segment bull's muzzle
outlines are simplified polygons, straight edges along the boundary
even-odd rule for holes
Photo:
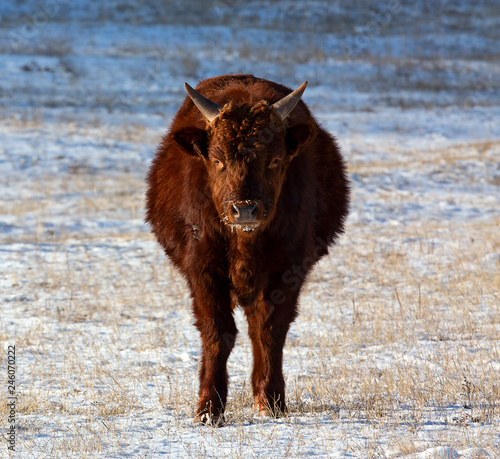
[[[259,204],[255,201],[242,201],[240,202],[234,202],[230,203],[229,208],[229,212],[231,216],[232,223],[237,224],[257,223],[259,215]]]
[[[251,200],[245,200],[243,201],[233,201],[228,203],[227,212],[226,211],[227,219],[224,221],[234,229],[241,229],[248,232],[257,228],[265,219],[265,213],[262,205],[259,201]]]

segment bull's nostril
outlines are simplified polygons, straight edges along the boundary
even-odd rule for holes
[[[251,213],[250,211],[252,217],[256,217],[258,212],[258,208],[257,204],[253,204],[251,211]]]
[[[239,210],[238,206],[237,206],[234,204],[232,204],[230,208],[230,210],[233,215],[233,216],[238,217],[240,213]]]

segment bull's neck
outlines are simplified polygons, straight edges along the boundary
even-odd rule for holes
[[[262,239],[258,233],[254,234],[253,233],[247,234],[239,231],[236,233],[231,234],[229,249],[230,271],[230,276],[233,287],[233,292],[236,297],[237,302],[242,306],[247,306],[256,301],[264,286],[263,284],[264,276],[261,268],[262,252]]]

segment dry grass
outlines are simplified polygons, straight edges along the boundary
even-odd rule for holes
[[[370,160],[367,164],[363,161],[356,161],[355,156],[349,168],[351,173],[360,174],[364,174],[387,173],[388,170],[407,169],[410,167],[420,171],[428,169],[431,166],[456,166],[465,161],[476,161],[481,168],[485,168],[496,165],[498,156],[500,149],[500,142],[496,141],[488,140],[487,141],[461,144],[456,144],[451,147],[429,149],[423,152],[418,150],[406,152],[395,159],[392,155],[389,160],[381,161]]]
[[[134,123],[130,122],[119,124],[106,124],[97,116],[92,120],[88,120],[84,123],[74,118],[70,115],[66,115],[53,125],[49,125],[44,119],[44,115],[45,111],[39,108],[30,107],[19,113],[14,114],[10,112],[4,107],[0,107],[0,121],[3,127],[14,133],[44,128],[59,132],[63,131],[66,136],[81,136],[94,139],[100,141],[104,144],[116,141],[130,142],[146,144],[158,144],[161,134],[139,122]],[[98,100],[99,105],[104,105],[103,100]]]
[[[499,218],[492,218],[485,223],[413,219],[396,226],[352,221],[338,246],[317,266],[302,296],[301,313],[288,338],[285,361],[290,412],[283,420],[254,419],[249,384],[251,353],[242,314],[236,314],[241,334],[229,366],[231,383],[228,411],[229,426],[220,430],[196,428],[190,425],[196,402],[198,341],[192,326],[187,291],[181,278],[163,258],[149,234],[140,231],[128,232],[120,226],[85,236],[78,233],[77,226],[48,228],[43,224],[61,213],[61,205],[69,205],[73,218],[130,221],[142,218],[143,177],[133,173],[108,176],[77,174],[32,184],[32,195],[41,196],[35,203],[29,198],[1,202],[1,211],[22,218],[35,215],[39,219],[38,232],[2,242],[14,253],[7,260],[5,304],[9,311],[0,324],[0,337],[15,343],[18,350],[19,446],[26,457],[90,457],[123,452],[154,456],[158,451],[175,452],[180,444],[186,457],[204,456],[218,447],[221,457],[241,457],[274,450],[275,457],[299,457],[315,451],[326,453],[343,448],[344,453],[362,457],[391,457],[420,451],[428,446],[481,447],[499,455],[497,426],[500,419],[499,349],[500,329],[500,261]],[[418,166],[423,170],[438,164],[454,164],[496,147],[483,144],[435,152]],[[354,165],[357,174],[379,174],[381,164]],[[6,422],[5,391],[0,393],[0,418]],[[386,174],[401,167],[400,163],[384,164]],[[397,201],[413,200],[411,194],[402,194]]]
[[[191,425],[196,401],[199,340],[192,324],[189,295],[184,282],[166,260],[142,223],[145,164],[134,170],[119,169],[121,156],[112,159],[112,168],[93,167],[83,156],[67,161],[79,138],[94,145],[99,154],[115,144],[157,145],[160,133],[152,126],[168,123],[169,111],[184,97],[180,81],[201,79],[211,72],[227,73],[251,71],[282,82],[301,74],[314,86],[329,87],[328,94],[308,93],[320,114],[330,110],[379,111],[379,107],[422,108],[447,107],[459,126],[478,125],[468,108],[497,106],[497,49],[492,45],[500,29],[482,26],[498,18],[498,5],[490,0],[476,8],[459,8],[447,3],[405,5],[382,27],[373,22],[398,1],[375,5],[366,1],[326,8],[326,2],[311,2],[284,8],[280,2],[261,2],[268,12],[261,15],[238,0],[211,2],[194,1],[190,17],[178,2],[153,2],[135,10],[129,0],[100,5],[97,21],[108,24],[212,24],[218,28],[205,39],[159,41],[136,32],[116,36],[115,44],[105,51],[94,43],[94,32],[75,40],[42,21],[39,39],[10,43],[11,28],[37,18],[44,5],[8,18],[1,50],[17,55],[4,66],[6,89],[0,109],[0,128],[10,142],[0,147],[1,160],[19,175],[1,177],[0,215],[9,217],[0,238],[2,310],[0,317],[0,341],[17,345],[17,457],[242,457],[399,457],[437,446],[486,448],[491,457],[500,457],[500,352],[500,251],[498,199],[491,195],[500,185],[498,162],[500,143],[493,140],[438,148],[400,152],[403,136],[415,139],[413,123],[393,121],[398,133],[386,131],[388,143],[380,146],[362,118],[343,124],[339,136],[346,139],[350,131],[368,139],[352,139],[350,165],[354,186],[353,216],[339,244],[315,269],[301,297],[301,313],[290,333],[284,354],[290,412],[282,419],[255,418],[249,384],[252,356],[242,312],[235,312],[240,334],[229,363],[228,425],[220,430]],[[49,175],[38,176],[39,147],[53,146],[62,138],[61,158],[49,159]],[[67,23],[67,13],[93,21],[94,7],[76,5],[59,10],[54,22]],[[6,456],[7,407],[5,385],[0,392],[0,456]],[[93,71],[101,63],[119,75],[109,84]],[[453,34],[471,37],[471,43],[429,42]],[[145,110],[157,118],[147,126],[141,122]],[[439,211],[441,205],[458,208],[458,216]],[[356,100],[357,91],[371,95],[366,103]],[[95,59],[104,51],[117,64]],[[382,154],[356,154],[371,140],[368,151]],[[218,37],[221,24],[232,26]],[[136,55],[138,62],[129,67],[127,61]],[[378,43],[387,38],[387,50]],[[126,98],[118,89],[127,86]]]

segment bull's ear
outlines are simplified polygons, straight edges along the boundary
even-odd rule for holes
[[[181,129],[172,133],[171,136],[174,142],[182,149],[189,154],[198,155],[205,158],[207,154],[207,140],[206,131],[204,130],[193,127],[186,127],[188,128]]]
[[[298,124],[288,128],[286,135],[286,142],[287,154],[292,157],[296,155],[300,147],[309,141],[312,133],[312,129],[310,125],[304,123],[302,124]]]

